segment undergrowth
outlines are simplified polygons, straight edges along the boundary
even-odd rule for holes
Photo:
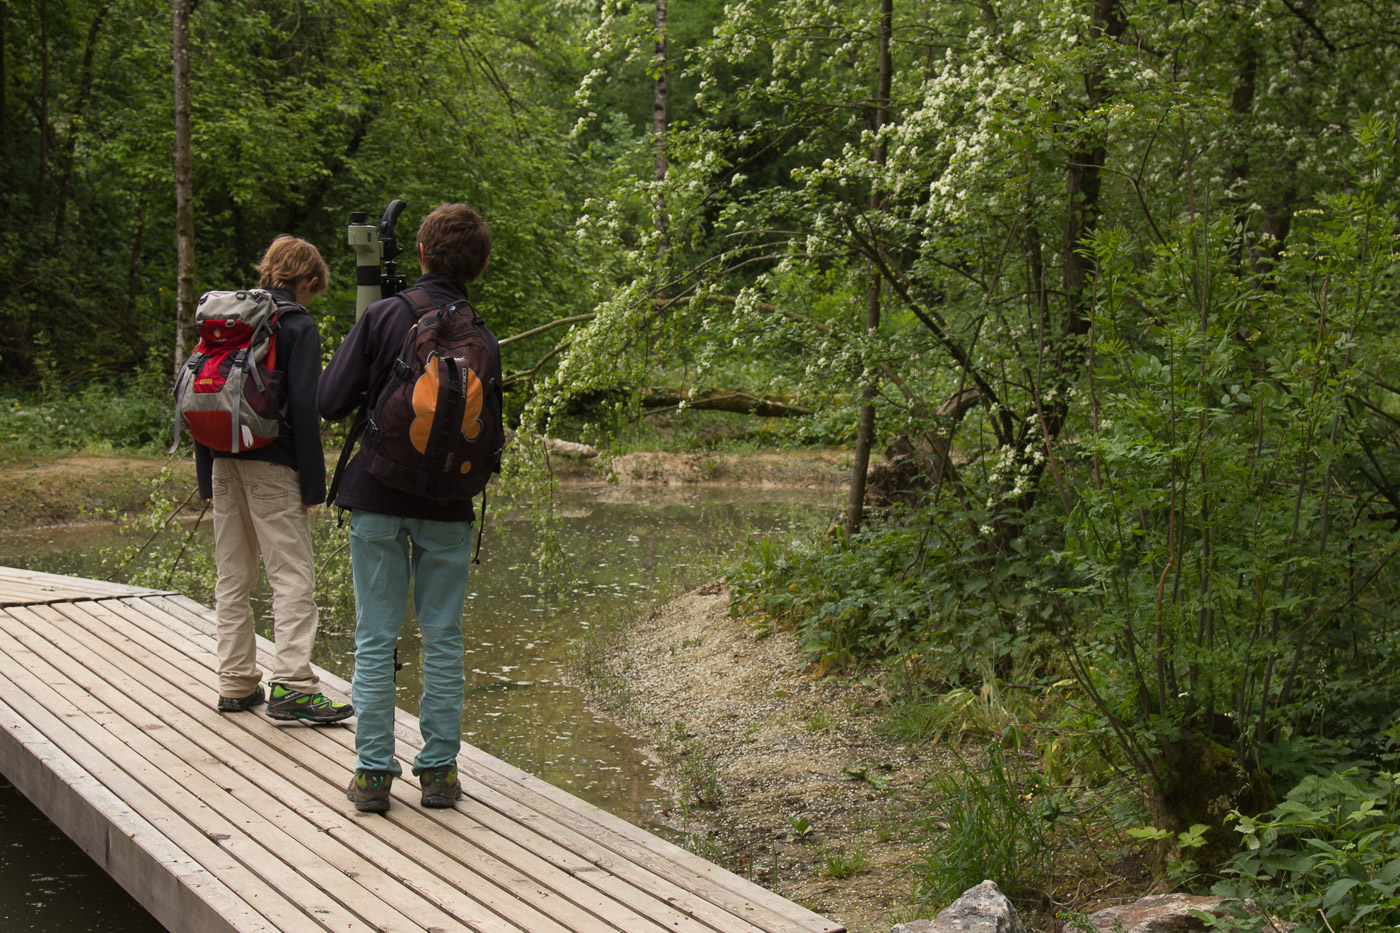
[[[113,450],[157,453],[169,445],[172,437],[172,405],[168,377],[150,367],[129,379],[111,383],[94,382],[79,386],[64,386],[54,383],[32,393],[7,392],[0,396],[0,462],[26,459],[39,455]]]

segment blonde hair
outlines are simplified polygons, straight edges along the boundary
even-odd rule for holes
[[[328,281],[328,267],[316,247],[307,241],[287,234],[277,236],[266,250],[257,268],[260,287],[296,290],[297,286],[312,279],[317,280],[311,294],[318,295],[325,289]]]

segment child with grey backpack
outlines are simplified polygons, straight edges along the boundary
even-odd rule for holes
[[[240,293],[245,299],[275,303],[273,334],[263,360],[264,374],[247,367],[249,378],[269,387],[277,413],[275,435],[253,440],[242,424],[195,441],[196,474],[201,498],[212,499],[216,565],[215,604],[220,712],[240,712],[268,702],[267,715],[275,720],[333,723],[354,715],[353,706],[325,697],[309,658],[318,623],[309,512],[325,500],[325,467],[316,397],[321,368],[319,331],[305,307],[326,288],[328,269],[318,250],[305,240],[285,235],[275,238],[259,264],[259,289]],[[258,578],[260,554],[273,595],[274,658],[266,693],[257,663],[251,592]]]

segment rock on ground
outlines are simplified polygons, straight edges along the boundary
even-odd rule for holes
[[[1195,916],[1192,910],[1221,917],[1226,916],[1225,901],[1216,897],[1171,893],[1146,896],[1130,904],[1107,908],[1090,914],[1087,919],[1093,929],[1110,933],[1194,933],[1207,930],[1207,924]],[[1279,930],[1292,929],[1291,925],[1278,925],[1265,930]],[[1253,911],[1253,902],[1246,901],[1245,906]]]
[[[994,882],[988,880],[968,890],[956,901],[942,911],[932,921],[919,921],[895,926],[890,933],[1027,933],[1015,908]]]

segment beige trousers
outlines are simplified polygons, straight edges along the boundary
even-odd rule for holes
[[[242,697],[251,693],[263,677],[257,663],[253,612],[249,596],[258,578],[259,551],[273,595],[274,660],[269,680],[302,692],[317,693],[320,684],[309,663],[319,615],[314,598],[314,562],[308,510],[302,508],[297,474],[288,466],[259,461],[223,457],[212,460],[213,518],[217,575],[215,594],[219,687],[221,696]]]

